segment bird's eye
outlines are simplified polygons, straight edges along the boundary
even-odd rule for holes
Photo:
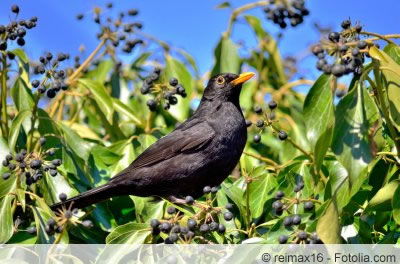
[[[224,77],[220,76],[219,76],[216,81],[218,85],[221,85],[225,83],[225,81]]]

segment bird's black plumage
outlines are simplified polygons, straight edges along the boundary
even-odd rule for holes
[[[153,144],[134,160],[128,167],[112,178],[107,184],[83,193],[64,202],[58,203],[52,206],[53,210],[64,204],[68,206],[73,201],[73,208],[82,208],[115,196],[125,195],[171,197],[183,197],[190,195],[195,198],[200,197],[204,186],[217,186],[229,175],[239,160],[245,145],[247,137],[246,124],[239,103],[239,97],[242,84],[255,74],[250,73],[240,74],[222,73],[211,78],[205,90],[199,106],[192,116],[170,133]]]

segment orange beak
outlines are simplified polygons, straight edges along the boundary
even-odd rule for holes
[[[230,82],[235,86],[241,84],[252,78],[252,77],[256,74],[251,72],[248,72],[240,74],[238,78],[237,78]]]

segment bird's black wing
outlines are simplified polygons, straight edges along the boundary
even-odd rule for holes
[[[159,140],[152,145],[141,154],[130,165],[130,166],[122,171],[117,175],[109,180],[112,181],[121,176],[133,170],[143,167],[150,166],[157,163],[171,158],[179,154],[199,149],[208,144],[215,135],[214,129],[206,122],[197,122],[193,119],[190,125],[182,126]]]

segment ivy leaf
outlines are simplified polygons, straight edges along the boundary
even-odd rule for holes
[[[400,65],[389,56],[389,55],[373,46],[370,48],[369,53],[375,60],[379,61],[380,69],[384,77],[382,81],[383,85],[386,89],[387,93],[387,97],[389,102],[389,114],[393,122],[393,124],[399,131],[400,127]]]
[[[14,231],[13,224],[13,216],[11,210],[11,204],[13,200],[14,199],[12,195],[6,195],[5,197],[1,198],[0,199],[0,214],[1,218],[0,225],[0,244],[5,244],[12,236]]]
[[[143,244],[148,235],[150,235],[151,231],[149,224],[137,223],[129,223],[117,227],[107,236],[106,241],[107,244]]]
[[[66,143],[77,156],[87,161],[89,157],[90,153],[89,152],[90,148],[88,144],[74,131],[70,128],[65,125],[61,122],[57,123],[61,129],[63,133],[64,137]]]
[[[29,90],[27,83],[20,77],[15,80],[14,84],[11,89],[11,95],[13,99],[14,103],[16,107],[19,111],[28,110],[32,111],[34,105],[34,101],[33,96],[30,89]]]
[[[398,201],[392,202],[396,192],[400,184],[400,180],[394,180],[382,187],[368,203],[366,210],[384,210],[382,211],[391,210],[392,208],[392,204],[396,205],[396,208],[398,205]]]
[[[372,158],[367,138],[368,134],[368,125],[364,95],[365,91],[359,83],[356,88],[351,90],[339,103],[335,115],[336,121],[332,145],[332,149],[338,160],[347,170],[349,178],[350,189],[367,167]]]
[[[93,94],[94,98],[99,107],[103,112],[105,116],[110,123],[113,123],[113,118],[114,108],[113,103],[110,96],[107,92],[104,86],[101,82],[87,79],[79,79],[79,83],[86,87]]]
[[[238,52],[238,46],[232,42],[230,38],[225,37],[221,37],[221,38],[214,51],[215,63],[213,69],[211,73],[212,76],[223,72],[238,73],[240,72],[241,62]]]
[[[303,114],[307,130],[307,137],[310,142],[316,157],[316,166],[318,172],[326,153],[329,147],[332,136],[334,120],[334,116],[333,97],[331,87],[332,76],[323,74],[318,79],[311,88],[304,102]]]
[[[339,215],[335,195],[330,202],[325,212],[318,220],[316,230],[318,235],[322,241],[326,244],[341,244],[341,229],[339,221]]]
[[[139,126],[143,126],[143,122],[141,121],[139,117],[138,118],[132,109],[131,109],[117,98],[112,98],[112,100],[113,106],[116,111],[120,113],[124,116],[128,117],[130,121],[131,121],[137,125]]]
[[[24,110],[20,112],[19,112],[12,122],[9,134],[9,148],[14,151],[15,150],[15,146],[20,132],[21,126],[26,119],[29,118],[32,114],[30,110]]]

